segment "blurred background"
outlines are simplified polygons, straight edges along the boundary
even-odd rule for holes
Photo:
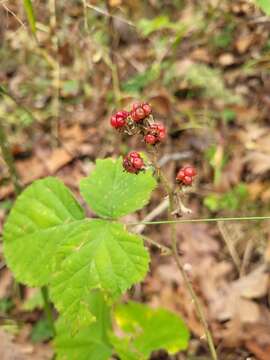
[[[2,152],[0,159],[0,227],[15,199],[16,181],[15,166],[19,180],[17,187],[22,187],[39,178],[51,175],[61,178],[78,196],[78,181],[92,170],[96,158],[113,157],[126,154],[131,149],[142,151],[145,145],[136,138],[118,134],[110,128],[109,118],[116,109],[128,109],[134,100],[148,101],[152,105],[155,118],[164,122],[169,130],[167,140],[161,147],[160,164],[172,180],[180,166],[187,164],[195,165],[199,175],[193,190],[184,199],[185,204],[191,207],[195,218],[258,216],[270,214],[270,18],[253,1],[207,0],[136,1],[110,0],[105,1],[75,0],[37,0],[33,2],[33,14],[22,1],[0,1],[0,137]],[[270,222],[220,222],[216,223],[178,224],[177,231],[183,260],[197,292],[201,297],[220,357],[225,360],[251,359],[270,360],[270,298],[268,273],[270,258]],[[48,359],[52,358],[51,335],[43,316],[41,298],[37,289],[18,289],[5,265],[0,243],[0,333],[1,359]],[[207,347],[200,339],[203,335],[203,329],[194,312],[194,307],[171,258],[164,256],[154,246],[151,250],[152,261],[151,270],[144,282],[131,291],[128,296],[133,299],[181,313],[193,335],[188,352],[171,357],[161,351],[152,355],[155,360],[180,359],[207,359]],[[156,189],[151,203],[139,213],[129,216],[128,220],[140,221],[157,208],[153,221],[167,217],[159,206],[164,200],[164,194]],[[144,227],[144,234],[165,245],[170,245],[169,230],[166,225]],[[8,146],[15,160],[9,158],[12,175],[4,160],[4,150]]]

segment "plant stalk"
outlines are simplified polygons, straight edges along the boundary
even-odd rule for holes
[[[161,183],[169,198],[168,220],[170,221],[171,227],[171,236],[172,254],[183,279],[186,287],[187,288],[195,308],[195,310],[200,321],[203,326],[205,335],[208,345],[212,360],[218,360],[212,335],[209,328],[203,309],[202,305],[198,297],[195,292],[191,282],[184,268],[180,257],[178,251],[177,246],[177,242],[176,225],[173,221],[174,201],[174,191],[169,182],[167,178],[163,172],[157,164],[156,155],[152,153],[153,157],[153,163],[156,169],[158,175],[161,181]]]
[[[48,288],[47,286],[42,286],[41,289],[42,296],[44,304],[44,309],[48,323],[54,336],[56,332],[55,330],[54,321],[53,315],[52,308],[49,297]]]
[[[170,224],[187,223],[201,223],[225,221],[229,222],[234,221],[257,221],[270,220],[270,215],[265,215],[267,216],[253,216],[233,217],[228,217],[208,218],[187,219],[169,220],[149,221],[145,221],[133,222],[125,223],[128,225],[138,225],[142,224],[147,225]]]
[[[0,119],[0,146],[2,153],[3,158],[9,170],[11,180],[13,184],[16,195],[19,195],[22,189],[22,187],[19,180],[19,176],[16,169],[15,164],[14,158],[12,154],[3,123],[4,120]]]

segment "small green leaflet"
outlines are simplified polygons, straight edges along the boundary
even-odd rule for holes
[[[78,328],[87,326],[94,320],[89,305],[89,294],[92,289],[100,289],[111,298],[116,298],[123,293],[135,283],[143,279],[148,269],[149,257],[148,253],[144,247],[142,239],[136,235],[126,232],[123,225],[102,220],[89,220],[80,224],[70,232],[59,250],[63,255],[63,260],[61,266],[52,279],[51,297],[61,314],[68,322],[73,324],[72,332],[76,332]]]
[[[89,327],[82,329],[74,336],[70,336],[70,332],[64,319],[60,317],[55,328],[57,333],[54,343],[57,355],[57,360],[107,360],[110,358],[112,351],[111,346],[108,340],[108,332],[111,331],[110,311],[103,298],[100,292],[96,291],[89,294],[89,306],[96,319]]]
[[[117,218],[126,215],[139,209],[146,205],[149,200],[151,193],[156,186],[156,182],[150,170],[136,175],[128,173],[123,171],[122,162],[122,158],[120,158],[115,161],[111,159],[97,160],[96,165],[96,169],[86,178],[81,180],[80,187],[81,193],[94,212],[102,217],[107,218]]]
[[[257,3],[266,14],[270,16],[270,0],[256,0]]]
[[[190,334],[187,327],[181,318],[177,315],[167,310],[159,308],[157,309],[153,309],[143,304],[131,302],[117,306],[114,313],[117,324],[126,335],[123,340],[125,347],[119,343],[119,338],[116,342],[113,335],[111,338],[114,346],[119,349],[124,353],[123,360],[133,359],[129,353],[125,355],[125,349],[136,349],[137,353],[142,355],[138,358],[147,360],[154,350],[164,349],[168,351],[169,354],[174,354],[181,350],[185,350],[187,348]],[[125,345],[129,339],[129,347]]]
[[[4,252],[7,263],[13,272],[17,280],[31,286],[40,286],[48,283],[54,267],[57,247],[74,226],[84,218],[84,212],[71,193],[60,180],[50,177],[36,181],[25,190],[17,199],[4,226]]]
[[[32,32],[35,36],[36,32],[36,22],[34,10],[31,0],[23,0],[23,3],[24,7],[27,17],[28,22]]]

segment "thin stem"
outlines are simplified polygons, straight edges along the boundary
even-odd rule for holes
[[[188,219],[169,220],[151,221],[147,221],[135,222],[125,223],[128,225],[137,225],[141,224],[150,225],[167,224],[188,223],[200,223],[209,222],[230,221],[257,221],[270,220],[270,216],[269,215],[267,216],[254,216],[234,217],[229,217],[209,218]]]
[[[84,28],[87,33],[88,31],[88,25],[87,10],[87,5],[86,0],[82,0],[84,13]]]
[[[44,309],[47,319],[48,322],[51,328],[53,335],[55,335],[55,330],[53,314],[52,309],[50,302],[48,290],[48,287],[46,286],[42,286],[41,288],[41,292],[44,304]]]
[[[158,174],[162,184],[169,197],[168,223],[172,224],[170,228],[171,231],[172,254],[186,286],[192,299],[197,315],[201,322],[203,326],[205,334],[212,360],[218,360],[217,354],[215,348],[213,339],[210,331],[208,325],[203,309],[202,305],[194,290],[191,282],[183,267],[178,251],[177,242],[176,225],[174,220],[172,220],[172,214],[174,210],[174,191],[165,175],[162,171],[157,165],[156,155],[154,153],[153,159],[153,163],[156,168]]]
[[[13,157],[7,137],[3,123],[4,120],[0,119],[0,146],[2,153],[3,158],[9,170],[10,175],[14,188],[16,194],[17,196],[21,192],[22,188],[20,184],[19,178],[15,165],[14,157]]]
[[[116,38],[116,34],[114,26],[113,19],[110,15],[107,19],[107,23],[109,38],[109,55],[108,64],[111,70],[112,81],[113,91],[115,99],[115,102],[118,108],[121,104],[121,94],[119,77],[119,73],[118,69],[117,60],[115,56],[115,51],[118,43],[118,39]],[[110,14],[111,10],[111,6],[109,0],[105,0],[106,5],[108,14]]]
[[[55,65],[52,72],[52,83],[54,91],[52,104],[53,114],[51,126],[51,130],[53,137],[52,136],[54,143],[56,138],[57,140],[58,138],[59,125],[60,105],[59,95],[60,91],[60,66],[58,57],[59,49],[57,31],[56,5],[56,0],[49,0],[50,22],[50,29],[52,36],[52,43],[53,57],[55,57]],[[54,145],[58,145],[57,143]]]
[[[162,254],[167,255],[171,255],[172,253],[172,249],[169,247],[168,246],[162,245],[159,243],[146,236],[143,236],[144,240],[150,244],[155,246],[156,247],[161,250]]]

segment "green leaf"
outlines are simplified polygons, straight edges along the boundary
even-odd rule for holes
[[[92,209],[99,215],[106,218],[118,218],[142,208],[149,200],[152,190],[156,187],[156,182],[150,170],[137,175],[128,173],[123,171],[122,162],[122,158],[115,161],[111,159],[97,160],[96,164],[96,168],[90,175],[90,176],[82,180],[80,184],[80,190],[83,196]]]
[[[52,271],[54,267],[55,261],[56,249],[64,238],[75,225],[80,220],[84,218],[83,211],[69,190],[61,181],[55,178],[48,177],[44,179],[36,181],[25,190],[18,198],[10,214],[4,227],[4,252],[7,263],[13,272],[17,280],[32,286],[40,286],[48,283]]]
[[[34,326],[31,333],[31,341],[35,343],[40,342],[46,341],[52,338],[54,334],[53,333],[51,326],[47,319],[42,319],[38,321]]]
[[[143,360],[147,360],[144,355],[138,353],[137,349],[132,348],[131,340],[128,338],[120,338],[115,335],[116,334],[111,333],[110,336],[110,341],[113,346],[115,352],[119,357],[122,360],[139,360],[137,359]]]
[[[149,68],[142,72],[137,74],[134,76],[130,78],[123,84],[122,89],[125,92],[131,93],[135,93],[142,92],[147,85],[156,80],[157,80],[160,75],[161,71],[161,66],[157,64],[153,64],[153,65],[149,67]]]
[[[148,269],[149,256],[140,237],[126,232],[121,224],[108,222],[103,220],[89,220],[81,224],[69,234],[61,248],[64,260],[52,281],[51,297],[62,316],[66,318],[69,323],[73,324],[73,331],[80,327],[87,326],[94,320],[89,305],[89,296],[91,289],[95,289],[99,288],[110,297],[115,298],[123,293],[135,283],[143,279]]]
[[[260,6],[263,11],[268,15],[270,16],[270,1],[268,0],[256,0],[258,5],[259,6]]]
[[[108,333],[111,329],[110,311],[103,298],[100,292],[92,292],[90,295],[91,298],[89,304],[91,311],[96,316],[96,321],[86,328],[77,333],[75,336],[71,336],[66,323],[64,319],[60,317],[56,325],[57,334],[54,343],[56,350],[58,360],[107,360],[111,357],[112,350],[108,340]]]
[[[190,335],[188,329],[182,319],[174,313],[164,309],[153,309],[143,304],[132,302],[128,302],[130,303],[118,305],[115,310],[115,318],[118,325],[127,335],[124,339],[125,343],[129,337],[133,346],[148,359],[148,358],[154,350],[163,349],[167,350],[169,354],[174,354],[181,350],[185,350],[188,345]]]
[[[141,32],[143,36],[147,37],[148,36],[152,33],[159,30],[174,28],[174,23],[170,22],[169,18],[166,16],[162,15],[150,20],[148,19],[141,19],[138,23],[138,28]]]
[[[30,26],[31,30],[34,35],[36,34],[36,22],[34,10],[31,0],[23,0],[23,3],[24,7],[27,17],[28,22]]]

